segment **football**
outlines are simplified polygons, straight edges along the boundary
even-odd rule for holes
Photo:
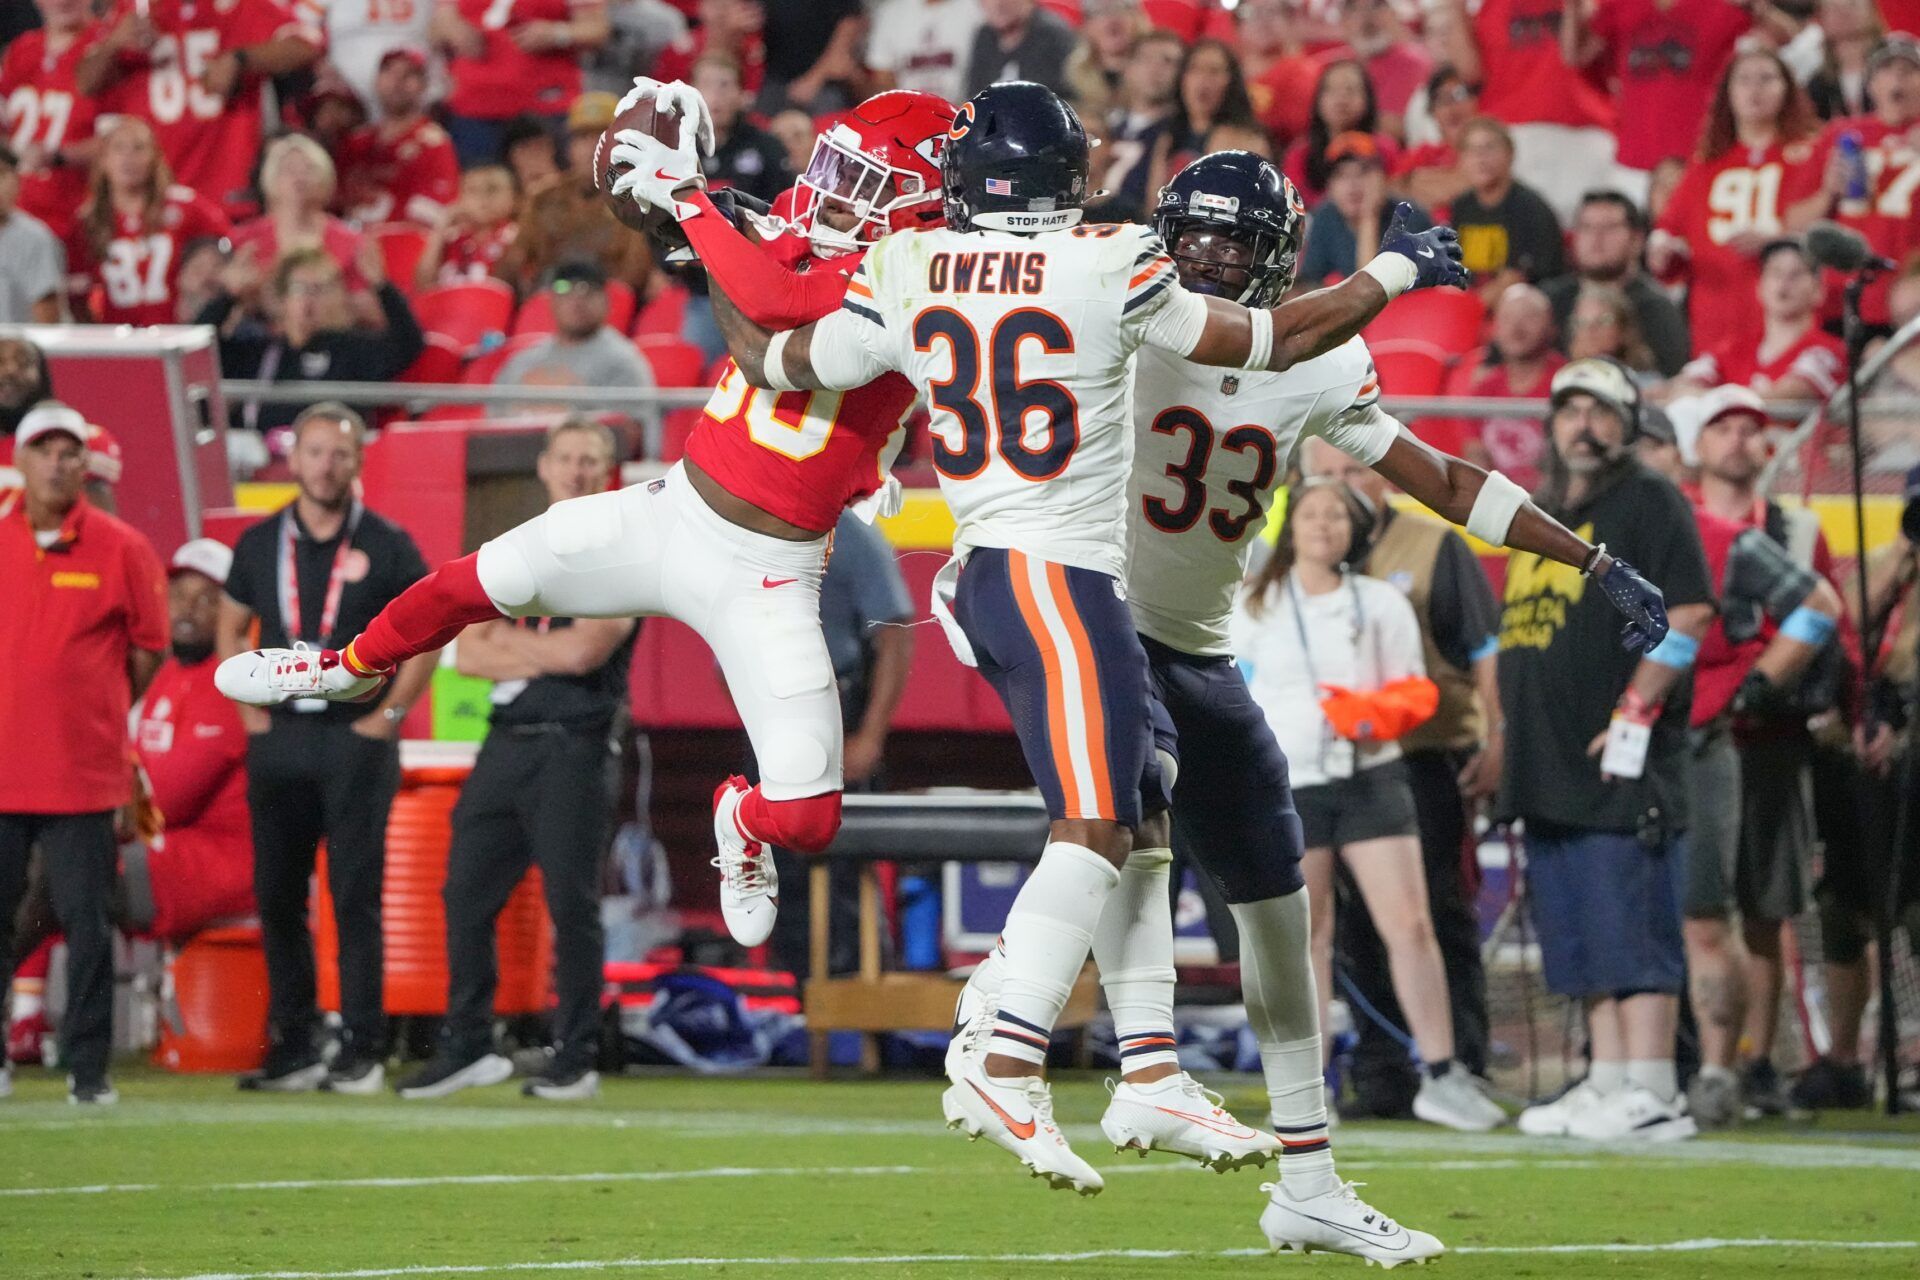
[[[667,211],[661,210],[643,211],[631,197],[610,195],[613,184],[627,166],[613,163],[609,158],[619,132],[632,129],[657,139],[670,148],[678,146],[680,139],[680,117],[675,111],[658,111],[654,100],[645,99],[619,114],[599,138],[594,153],[594,183],[616,219],[629,228],[646,235],[658,243],[671,247],[684,244],[685,239]]]

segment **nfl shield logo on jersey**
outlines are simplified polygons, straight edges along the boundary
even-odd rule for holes
[[[1230,374],[1222,377],[1221,384],[1221,392],[1225,395],[1232,395],[1236,394],[1240,384],[1239,376]]]

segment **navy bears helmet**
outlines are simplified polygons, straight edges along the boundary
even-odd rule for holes
[[[1182,284],[1192,292],[1215,294],[1250,307],[1270,307],[1293,285],[1305,230],[1305,206],[1293,185],[1269,160],[1244,150],[1226,150],[1205,155],[1185,166],[1160,193],[1154,227],[1181,269]],[[1225,280],[1219,264],[1179,254],[1178,241],[1183,232],[1197,229],[1223,232],[1252,251],[1245,285],[1235,291]]]
[[[1082,219],[1081,203],[1086,199],[1091,148],[1084,127],[1074,109],[1050,89],[1034,82],[1015,81],[991,85],[961,105],[947,136],[942,165],[946,221],[951,229],[1037,233],[1075,226]]]

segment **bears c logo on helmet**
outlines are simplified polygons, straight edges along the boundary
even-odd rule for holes
[[[956,114],[953,124],[948,132],[947,137],[952,140],[962,139],[969,131],[974,120],[975,113],[973,103],[969,101],[961,105]]]

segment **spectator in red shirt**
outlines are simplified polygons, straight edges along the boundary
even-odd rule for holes
[[[1361,64],[1346,58],[1326,64],[1316,83],[1312,113],[1306,134],[1286,152],[1282,168],[1310,207],[1324,196],[1333,165],[1328,153],[1332,141],[1350,132],[1373,136],[1382,161],[1390,170],[1397,161],[1400,148],[1380,130],[1373,86]]]
[[[1482,86],[1482,111],[1510,126],[1516,147],[1516,169],[1545,197],[1563,225],[1572,221],[1581,196],[1612,170],[1616,149],[1614,107],[1597,78],[1568,66],[1559,40],[1563,0],[1451,0],[1447,28],[1450,61],[1470,80]]]
[[[1306,132],[1313,108],[1313,86],[1320,70],[1319,60],[1307,53],[1295,33],[1293,12],[1288,0],[1243,0],[1234,13],[1238,31],[1238,46],[1256,116],[1279,148],[1286,148]]]
[[[1797,234],[1819,219],[1829,217],[1863,234],[1875,253],[1901,263],[1920,248],[1920,216],[1913,199],[1920,184],[1920,155],[1910,138],[1920,119],[1920,41],[1905,33],[1889,36],[1868,60],[1867,85],[1873,103],[1872,114],[1834,120],[1821,135],[1810,161],[1789,176],[1783,196],[1788,202],[1786,229]],[[1889,321],[1888,298],[1891,276],[1884,276],[1867,288],[1861,300],[1862,316],[1869,326],[1885,327]],[[1858,158],[1850,162],[1839,142],[1850,135],[1858,144]],[[1838,306],[1837,272],[1829,278],[1829,313]],[[1847,194],[1856,181],[1865,194],[1856,197]]]
[[[1562,12],[1561,41],[1565,62],[1578,69],[1603,67],[1613,83],[1619,141],[1612,185],[1644,203],[1651,169],[1664,158],[1683,154],[1706,112],[1714,76],[1752,23],[1747,7],[1720,0],[1569,0]]]
[[[84,54],[75,78],[83,95],[102,95],[102,111],[136,114],[150,122],[177,181],[225,207],[231,218],[251,210],[251,173],[264,135],[263,91],[268,79],[308,68],[320,58],[324,38],[318,30],[297,20],[280,0],[232,0],[219,4],[179,0],[116,0],[108,33]]]
[[[698,0],[698,24],[657,56],[650,74],[662,81],[689,81],[693,62],[704,53],[712,51],[731,53],[741,65],[743,85],[749,95],[757,95],[764,84],[766,56],[764,40],[765,9],[760,0]]]
[[[1556,346],[1557,331],[1551,305],[1542,291],[1530,284],[1518,283],[1507,287],[1493,310],[1491,345],[1463,359],[1444,387],[1447,396],[1526,399],[1546,396],[1554,373],[1567,362]],[[1529,490],[1539,482],[1545,448],[1543,426],[1537,418],[1499,418],[1442,420],[1420,423],[1416,432],[1435,447],[1501,471]]]
[[[451,140],[445,131],[425,114],[429,64],[423,52],[405,47],[392,50],[382,59],[374,82],[380,121],[353,131],[339,150],[341,199],[350,220],[361,227],[389,221],[405,221],[428,227],[437,225],[458,192],[459,168]]]
[[[437,0],[429,30],[436,45],[447,53],[451,90],[447,99],[447,126],[462,166],[502,158],[507,123],[524,112],[541,116],[556,132],[581,88],[580,52],[603,46],[611,29],[604,0]]]
[[[97,103],[77,90],[76,70],[88,46],[105,32],[92,17],[88,0],[35,0],[45,26],[18,36],[0,58],[0,137],[6,138],[19,159],[21,176],[20,207],[47,224],[57,237],[66,240],[86,191],[87,175],[96,147],[93,137]]]
[[[10,977],[14,953],[12,934],[33,846],[40,848],[56,917],[67,939],[69,1006],[61,1028],[60,1056],[69,1071],[69,1097],[75,1103],[104,1106],[117,1100],[108,1078],[114,983],[112,912],[116,857],[115,812],[133,796],[125,729],[131,702],[151,681],[167,645],[166,592],[159,561],[142,535],[117,519],[91,507],[82,494],[86,470],[85,423],[77,411],[45,401],[21,421],[13,462],[22,474],[26,494],[17,509],[0,522],[0,628],[0,740],[32,747],[10,751],[0,778],[0,976]]]
[[[1664,283],[1686,280],[1688,314],[1697,347],[1720,340],[1747,308],[1760,273],[1759,250],[1781,234],[1786,208],[1782,196],[1788,174],[1809,162],[1816,123],[1810,106],[1776,52],[1756,48],[1738,54],[1723,71],[1706,120],[1700,145],[1661,214],[1648,245],[1649,270]]]
[[[1409,103],[1433,70],[1435,60],[1411,34],[1388,0],[1346,0],[1341,13],[1341,27],[1347,50],[1332,56],[1353,58],[1361,63],[1373,88],[1379,113],[1381,131],[1399,139],[1405,137],[1404,120]]]
[[[334,260],[351,291],[364,291],[366,287],[357,268],[362,236],[341,220],[326,213],[338,187],[333,161],[317,143],[301,134],[289,134],[271,142],[261,163],[260,182],[267,212],[235,228],[232,239],[235,254],[249,253],[262,269],[271,271],[280,260],[298,249],[318,249]]]
[[[1791,400],[1823,399],[1835,390],[1844,374],[1844,345],[1821,328],[1817,318],[1823,291],[1817,269],[1797,239],[1776,239],[1761,252],[1757,294],[1761,318],[1758,326],[1743,324],[1705,347],[1682,371],[1672,388],[1673,395],[1693,394],[1724,384],[1739,385],[1770,399]]]
[[[1146,191],[1149,207],[1171,176],[1200,155],[1223,149],[1246,149],[1265,156],[1271,154],[1269,142],[1258,124],[1239,62],[1231,48],[1219,40],[1203,39],[1187,48],[1178,79],[1177,106],[1166,131],[1156,143]]]
[[[107,130],[92,179],[90,196],[67,243],[70,303],[77,319],[99,323],[141,325],[172,324],[180,321],[178,279],[192,241],[228,236],[231,226],[219,205],[174,182],[149,125],[138,117],[122,116]]]
[[[416,269],[415,286],[420,289],[490,278],[517,235],[520,191],[512,170],[504,164],[477,165],[462,175],[458,198],[430,236]]]
[[[1472,186],[1459,155],[1464,127],[1479,113],[1479,89],[1466,81],[1450,63],[1435,68],[1426,85],[1426,97],[1431,118],[1440,135],[1440,140],[1412,147],[1400,156],[1392,172],[1396,188],[1408,198],[1428,209],[1440,220],[1446,222],[1451,204]]]

